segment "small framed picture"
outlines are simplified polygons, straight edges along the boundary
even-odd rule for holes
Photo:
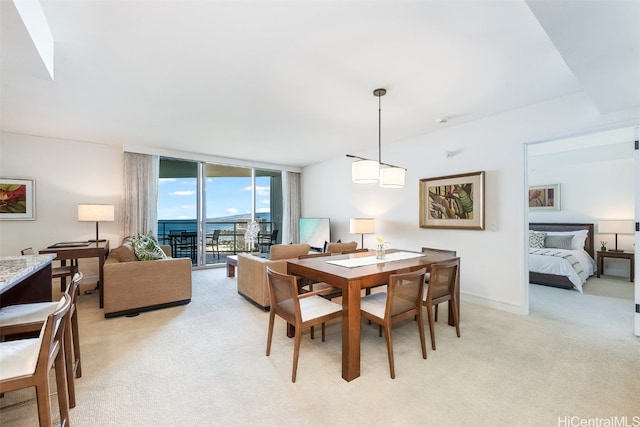
[[[468,229],[484,230],[484,171],[454,175],[420,179],[420,228]]]
[[[31,179],[0,178],[0,219],[5,220],[35,220],[35,180]]]
[[[550,184],[552,185],[530,186],[528,197],[530,210],[560,210],[560,184]]]

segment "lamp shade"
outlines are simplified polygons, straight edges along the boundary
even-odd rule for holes
[[[94,222],[107,221],[109,222],[114,221],[115,217],[114,210],[114,205],[100,204],[78,204],[78,221],[89,221]]]
[[[355,234],[373,234],[375,231],[375,220],[372,218],[350,218],[350,233]]]
[[[404,168],[388,166],[384,166],[380,168],[380,187],[389,188],[403,188],[405,184],[405,179],[406,171]]]
[[[634,220],[599,220],[598,223],[598,232],[601,234],[633,234],[634,230]]]
[[[378,182],[379,176],[379,162],[372,160],[359,160],[352,163],[352,183],[373,183]]]

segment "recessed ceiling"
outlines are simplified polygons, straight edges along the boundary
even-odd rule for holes
[[[370,2],[272,1],[41,1],[55,44],[55,80],[48,79],[23,26],[18,25],[13,3],[1,1],[1,110],[3,131],[109,144],[142,145],[299,167],[377,147],[378,100],[371,92],[380,86],[389,90],[382,103],[382,146],[478,118],[583,91],[594,98],[594,103],[607,111],[639,106],[637,99],[605,99],[600,93],[618,75],[615,83],[637,91],[637,80],[614,70],[636,66],[639,38],[626,40],[624,47],[628,55],[608,55],[609,63],[592,70],[593,61],[579,61],[581,53],[567,41],[589,30],[580,24],[585,18],[598,23],[598,39],[607,45],[626,31],[636,35],[638,25],[608,20],[610,16],[638,13],[640,2],[587,2],[598,7],[580,10],[579,19],[571,15],[553,16],[554,6],[566,13],[566,3],[580,4],[584,2],[555,2],[487,1]],[[448,124],[436,124],[436,117],[448,117]]]

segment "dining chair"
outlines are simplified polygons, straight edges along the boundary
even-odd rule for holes
[[[55,366],[55,372],[60,420],[62,426],[69,426],[69,408],[66,373],[66,365],[64,359],[64,353],[63,336],[66,323],[63,318],[68,315],[71,304],[71,298],[68,294],[64,294],[55,311],[47,316],[38,338],[29,338],[0,342],[0,394],[35,386],[39,423],[41,427],[50,427],[52,423],[49,371]]]
[[[209,252],[214,253],[214,248],[217,255],[217,259],[220,260],[219,243],[220,234],[221,230],[219,229],[215,229],[217,230],[214,230],[213,234],[207,236],[207,247],[206,251]]]
[[[80,378],[82,375],[79,340],[78,316],[76,304],[76,298],[79,292],[79,285],[83,277],[82,273],[76,273],[65,292],[72,299],[68,315],[64,319],[66,324],[63,339],[69,403],[69,407],[75,407],[75,378]],[[4,338],[8,336],[40,331],[48,316],[57,309],[59,302],[46,302],[19,304],[4,307],[0,309],[0,337]]]
[[[271,300],[266,352],[266,356],[270,355],[274,324],[276,315],[280,316],[289,324],[295,327],[293,362],[292,373],[292,382],[296,381],[297,368],[301,338],[304,329],[317,325],[321,325],[322,331],[322,341],[325,342],[325,322],[342,316],[342,306],[321,297],[317,291],[299,294],[296,276],[276,272],[270,268],[266,267],[269,291]]]
[[[357,247],[357,242],[354,241],[350,242],[331,242],[327,244],[325,252],[333,254],[342,254],[346,251],[354,251]]]
[[[70,265],[52,267],[52,279],[60,278],[60,288],[61,292],[64,292],[66,288],[66,277],[72,278],[74,274],[78,272],[78,259],[70,259]],[[21,255],[36,255],[32,247],[21,250]]]
[[[440,249],[436,248],[422,247],[421,252],[427,254],[445,255],[449,255],[455,257],[457,256],[457,252],[454,250]],[[427,271],[424,282],[428,284],[430,276],[430,271]],[[438,306],[436,303],[435,308],[435,321],[439,320],[438,319]]]
[[[182,233],[186,232],[186,230],[169,230],[169,240],[171,248],[171,257],[178,257],[178,251],[181,244],[182,237]]]
[[[417,318],[423,359],[427,358],[424,328],[422,320],[422,303],[424,283],[424,277],[427,269],[423,268],[417,271],[389,275],[390,279],[386,292],[378,292],[361,298],[361,316],[379,325],[379,333],[381,337],[383,327],[385,332],[391,379],[395,379],[392,332],[392,325],[408,319]]]
[[[457,281],[458,269],[458,264],[457,260],[442,262],[431,264],[430,277],[429,281],[423,302],[427,309],[431,340],[433,350],[436,350],[434,324],[437,319],[433,314],[433,306],[448,301],[451,306],[452,313],[457,336],[460,337],[457,293],[458,279]]]

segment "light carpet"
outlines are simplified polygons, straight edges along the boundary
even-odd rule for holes
[[[455,329],[446,325],[446,303],[440,307],[442,317],[436,328],[437,351],[428,350],[428,360],[422,359],[416,324],[412,320],[393,328],[396,380],[390,379],[384,338],[379,338],[377,328],[363,323],[361,377],[348,383],[341,378],[341,329],[339,323],[328,324],[326,342],[310,339],[308,332],[303,336],[296,384],[290,383],[293,341],[285,336],[285,323],[278,318],[270,357],[265,356],[268,315],[236,293],[236,279],[226,277],[224,269],[193,271],[193,301],[185,306],[143,313],[138,316],[104,319],[95,294],[79,297],[79,311],[83,377],[76,380],[77,405],[70,413],[72,426],[400,426],[415,424],[431,426],[558,426],[561,419],[627,418],[630,423],[640,415],[640,340],[632,334],[632,285],[615,279],[589,279],[584,293],[531,285],[531,316],[520,316],[463,302],[461,306],[461,338],[456,338]],[[5,426],[37,426],[37,413],[33,390],[8,393],[0,401],[0,425]],[[607,286],[625,289],[608,297]],[[53,395],[53,418],[58,419],[57,403]]]

